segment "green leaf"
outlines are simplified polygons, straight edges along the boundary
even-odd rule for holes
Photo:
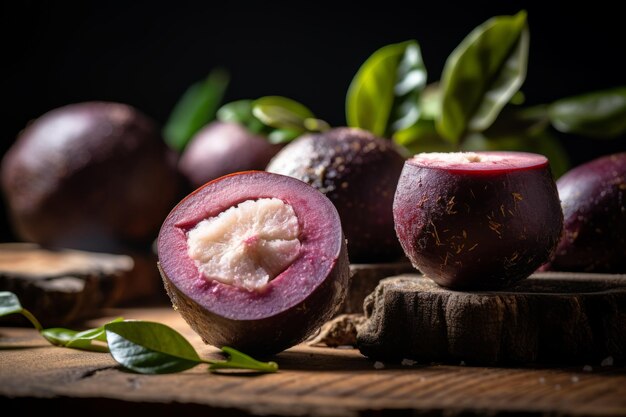
[[[270,132],[267,136],[268,141],[273,144],[280,144],[287,143],[302,135],[303,132],[299,130],[281,129],[275,129]]]
[[[302,132],[307,130],[304,120],[315,117],[312,112],[305,106],[293,100],[279,96],[267,96],[258,99],[253,102],[252,111],[255,117],[268,126],[275,128],[281,129],[298,130]]]
[[[78,332],[74,330],[63,328],[50,328],[44,329],[41,333],[44,338],[53,345],[58,346],[65,347],[67,343],[75,337]]]
[[[520,90],[518,90],[511,98],[509,102],[514,105],[523,105],[526,100],[525,94]]]
[[[103,325],[101,327],[90,329],[83,331],[77,333],[72,340],[80,340],[78,339],[87,340],[94,340],[99,341],[106,342],[106,333]],[[108,323],[113,323],[123,321],[122,317],[114,320]]]
[[[430,119],[420,119],[417,123],[410,127],[396,133],[393,137],[394,142],[408,150],[412,154],[427,152],[453,152],[458,150],[453,144],[441,138],[437,132],[435,126],[434,121]]]
[[[18,298],[14,293],[8,292],[0,292],[0,317],[12,314],[21,313],[23,308]]]
[[[498,137],[516,135],[520,134],[527,135],[546,130],[549,125],[547,114],[546,106],[540,105],[532,107],[522,108],[511,106],[504,109],[499,116],[489,128],[482,132],[486,137]]]
[[[439,87],[439,83],[433,83],[426,86],[420,97],[420,101],[419,105],[421,110],[420,119],[423,120],[436,120],[441,115],[441,90]]]
[[[264,372],[276,372],[278,369],[278,365],[274,362],[264,362],[258,361],[247,355],[225,345],[221,350],[229,356],[228,361],[206,361],[212,365],[208,366],[210,370],[228,369],[241,369],[254,370]]]
[[[436,126],[440,135],[453,143],[458,143],[467,131],[482,131],[490,126],[504,106],[520,88],[526,76],[529,40],[525,10],[513,16],[503,16],[492,18],[472,31],[450,55],[444,67],[441,84],[442,94],[442,110]]]
[[[390,135],[397,131],[407,128],[416,122],[420,115],[419,97],[426,84],[427,75],[425,66],[422,59],[419,44],[414,39],[400,43],[388,45],[378,50],[371,55],[360,68],[350,84],[346,99],[346,118],[349,126],[368,130],[377,135],[382,136]]]
[[[171,148],[177,151],[182,151],[195,133],[214,118],[229,82],[229,75],[224,69],[215,69],[204,80],[194,84],[188,88],[175,106],[163,130],[163,134],[166,142]]]
[[[616,137],[626,132],[626,87],[619,87],[613,89],[590,93],[557,101],[550,106],[548,112],[551,122],[556,129],[565,133],[570,133],[599,138],[609,138]]]
[[[29,320],[36,330],[42,331],[43,327],[33,314],[22,306],[17,296],[17,295],[11,292],[2,291],[0,294],[0,317],[12,314],[20,314]]]
[[[78,332],[74,330],[62,328],[53,328],[45,329],[41,332],[42,336],[48,340],[52,344],[58,346],[83,350],[101,352],[109,352],[108,346],[93,342],[102,342],[106,343],[106,334],[104,326],[99,327]],[[124,320],[120,317],[113,320],[108,323],[115,323]]]
[[[254,116],[252,110],[253,104],[253,100],[240,100],[232,102],[223,105],[217,112],[217,119],[224,122],[238,123],[246,127],[250,131],[254,133],[260,133],[264,130],[265,126],[261,121]]]
[[[322,132],[327,131],[331,128],[329,124],[325,121],[320,119],[314,118],[307,118],[303,120],[304,126],[307,131],[314,132]]]
[[[115,360],[123,366],[138,373],[151,374],[158,374],[178,372],[192,368],[202,362],[192,345],[181,335],[173,329],[163,324],[143,321],[124,321],[105,325],[107,340],[111,354]]]
[[[241,100],[229,103],[223,106],[218,110],[217,116],[220,121],[238,123],[246,127],[251,132],[265,136],[271,144],[280,144],[289,142],[296,138],[306,131],[324,131],[330,128],[326,122],[315,118],[310,110],[301,104],[285,97],[275,96],[269,96],[254,100]]]

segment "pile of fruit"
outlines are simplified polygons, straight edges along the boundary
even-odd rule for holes
[[[442,286],[459,289],[502,289],[524,279],[539,268],[563,271],[626,272],[626,153],[612,154],[567,171],[567,157],[551,130],[593,137],[623,137],[626,127],[626,87],[561,100],[548,105],[524,108],[520,90],[526,75],[529,38],[525,12],[494,18],[476,28],[449,56],[440,81],[430,85],[417,41],[393,44],[376,51],[359,70],[349,87],[346,103],[347,127],[331,127],[300,103],[277,95],[219,105],[228,81],[224,73],[218,70],[186,92],[161,133],[153,120],[126,104],[98,102],[74,104],[50,111],[28,125],[2,160],[1,183],[15,233],[23,240],[51,247],[122,253],[148,249],[157,237],[159,269],[173,305],[207,343],[263,354],[277,353],[302,341],[333,316],[348,291],[349,264],[393,262],[408,258],[415,268]]]

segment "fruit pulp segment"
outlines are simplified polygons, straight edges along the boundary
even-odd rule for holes
[[[188,254],[204,278],[251,290],[259,290],[293,263],[300,253],[301,243],[299,239],[300,229],[297,216],[290,205],[277,198],[263,198],[256,200],[247,200],[222,212],[216,216],[201,221],[187,233]]]

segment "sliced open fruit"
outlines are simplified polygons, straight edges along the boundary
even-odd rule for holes
[[[415,267],[440,285],[456,288],[501,288],[527,277],[551,256],[554,250],[562,228],[563,218],[556,189],[547,158],[541,155],[516,152],[481,152],[477,153],[431,153],[419,154],[406,162],[397,189],[394,202],[394,217],[396,233],[405,252]]]
[[[196,190],[174,208],[163,224],[158,241],[159,263],[166,289],[176,309],[205,342],[220,347],[226,345],[260,355],[277,353],[302,341],[333,315],[346,295],[349,275],[347,251],[338,214],[331,201],[314,188],[296,179],[266,172],[248,171],[219,178]]]

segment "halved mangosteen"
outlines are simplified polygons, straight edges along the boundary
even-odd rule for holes
[[[415,267],[442,286],[467,289],[495,289],[504,287],[527,277],[553,254],[562,228],[563,218],[555,183],[551,174],[547,158],[541,155],[517,152],[479,152],[475,153],[421,153],[406,162],[397,189],[394,202],[395,229],[403,249]]]
[[[349,276],[347,251],[338,214],[331,201],[314,188],[296,179],[266,172],[250,171],[226,176],[208,183],[191,194],[175,207],[163,224],[158,241],[159,264],[165,286],[174,306],[206,343],[216,346],[230,346],[259,356],[277,353],[302,341],[332,316],[345,297]]]

